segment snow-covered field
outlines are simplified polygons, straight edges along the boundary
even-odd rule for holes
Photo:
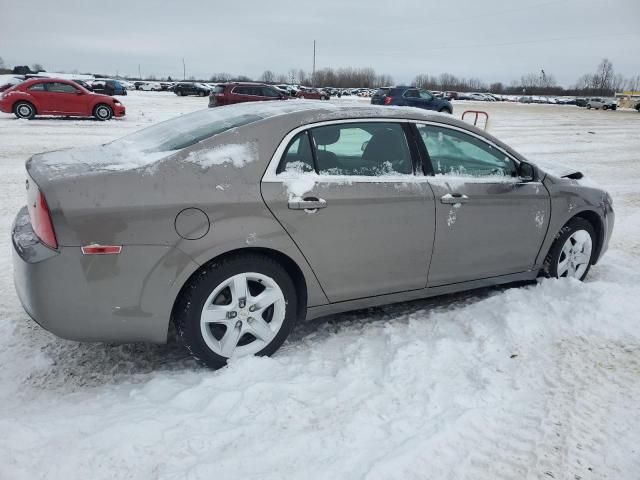
[[[56,148],[97,144],[181,113],[206,107],[206,100],[151,92],[135,92],[122,100],[128,108],[127,119],[102,123],[86,120],[49,120],[20,121],[0,113],[0,369],[0,479],[351,479],[599,479],[632,480],[640,478],[640,119],[636,111],[601,112],[567,106],[456,102],[457,116],[465,108],[487,109],[491,116],[490,131],[535,161],[558,162],[580,169],[612,194],[618,219],[609,251],[585,283],[547,280],[520,288],[494,289],[334,316],[299,326],[288,343],[274,358],[244,358],[215,373],[193,363],[178,346],[79,344],[58,339],[29,321],[13,291],[9,233],[12,218],[24,202],[24,161],[33,153]]]

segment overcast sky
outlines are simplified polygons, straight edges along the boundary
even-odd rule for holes
[[[266,69],[286,73],[290,68],[312,70],[312,41],[317,39],[317,67],[373,67],[377,73],[389,73],[397,83],[410,81],[419,73],[439,74],[446,71],[461,76],[508,83],[526,73],[544,70],[566,86],[572,85],[581,74],[592,71],[604,56],[613,62],[615,71],[626,76],[640,74],[640,0],[397,0],[377,1],[316,0],[276,1],[239,0],[227,1],[188,0],[164,2],[160,0],[129,0],[109,2],[57,0],[0,0],[0,55],[7,65],[41,63],[48,71],[85,71],[110,74],[137,75],[139,64],[143,75],[182,77],[182,57],[186,61],[187,75],[205,78],[216,72],[243,74],[256,78]]]

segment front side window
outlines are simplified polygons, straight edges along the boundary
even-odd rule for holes
[[[33,85],[28,88],[29,91],[44,91],[45,89],[45,84],[43,83],[38,83]]]
[[[431,100],[433,99],[433,95],[429,92],[425,90],[420,90],[419,93],[420,98],[427,100]]]
[[[267,87],[262,87],[260,88],[261,92],[261,96],[269,97],[272,98],[276,98],[280,97],[280,93],[275,90],[275,89]]]
[[[413,174],[411,157],[404,131],[400,123],[363,122],[361,123],[348,123],[324,126],[311,129],[311,133],[315,144],[318,173],[329,175],[377,176],[392,174]]]
[[[57,82],[52,82],[47,84],[47,91],[55,93],[73,93],[77,92],[77,89],[69,84]]]
[[[428,152],[435,174],[473,176],[502,176],[513,177],[517,175],[517,170],[514,161],[496,148],[485,142],[473,136],[456,130],[428,125],[416,125]]]

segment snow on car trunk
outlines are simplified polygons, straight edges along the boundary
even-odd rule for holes
[[[274,358],[244,358],[217,372],[203,370],[186,357],[180,346],[79,344],[55,338],[28,320],[14,293],[7,247],[0,256],[0,432],[0,478],[16,479],[225,478],[387,479],[462,478],[596,478],[635,479],[639,470],[640,413],[637,402],[640,397],[640,324],[637,313],[640,309],[640,222],[636,156],[640,118],[635,111],[593,116],[575,107],[492,103],[483,106],[491,113],[493,133],[527,155],[529,159],[564,163],[594,179],[612,194],[617,220],[609,251],[584,284],[570,280],[545,280],[518,288],[491,289],[339,315],[301,325]],[[24,161],[36,151],[106,142],[153,120],[202,106],[194,99],[134,92],[128,98],[129,120],[115,123],[45,121],[18,122],[7,116],[0,117],[0,159],[4,168],[0,232],[5,239],[16,211],[24,204]]]

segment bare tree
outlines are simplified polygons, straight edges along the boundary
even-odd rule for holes
[[[603,95],[610,92],[612,89],[612,83],[614,75],[613,64],[605,57],[598,66],[594,77],[595,83],[594,87],[598,90],[600,95]]]
[[[36,73],[40,72],[45,71],[45,70],[42,65],[38,63],[34,63],[31,67],[31,70]]]
[[[267,83],[273,83],[275,78],[275,77],[274,73],[270,70],[265,70],[261,76],[260,81]]]

